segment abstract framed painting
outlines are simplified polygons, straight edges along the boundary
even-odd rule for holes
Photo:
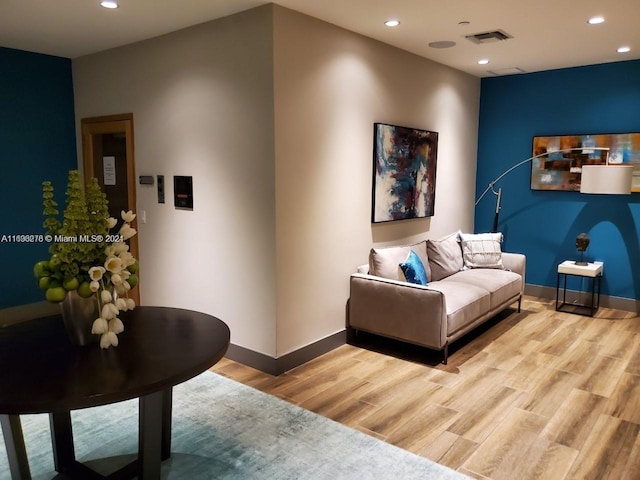
[[[425,130],[380,123],[374,123],[373,183],[372,204],[372,222],[376,223],[433,216],[434,212],[437,156],[438,133]]]
[[[640,133],[624,133],[620,134],[600,134],[549,136],[533,137],[533,156],[548,154],[531,161],[531,190],[547,190],[580,191],[582,165],[626,164],[630,164],[634,166],[632,177],[632,192],[640,192]],[[578,150],[567,152],[560,151],[573,148]],[[598,150],[594,148],[608,148],[609,150]]]

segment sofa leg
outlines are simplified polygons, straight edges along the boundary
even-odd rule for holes
[[[518,307],[517,312],[520,313],[521,311],[521,305],[522,299],[522,295],[521,295],[518,300]]]
[[[443,352],[443,359],[442,363],[445,365],[447,365],[448,361],[448,342],[447,342],[444,347]]]

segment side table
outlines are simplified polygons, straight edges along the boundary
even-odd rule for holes
[[[575,261],[567,260],[558,265],[557,274],[556,297],[556,311],[561,311],[591,316],[595,314],[599,307],[600,301],[601,281],[603,274],[604,262],[591,262],[586,265],[576,265]],[[591,302],[588,304],[572,303],[566,304],[567,278],[568,276],[576,276],[591,279]],[[560,289],[561,277],[563,277],[562,296],[560,300]]]

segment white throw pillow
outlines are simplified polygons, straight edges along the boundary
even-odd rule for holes
[[[493,233],[471,234],[460,233],[459,235],[462,248],[464,266],[466,269],[475,268],[496,268],[503,269],[501,246],[502,238],[502,233]]]

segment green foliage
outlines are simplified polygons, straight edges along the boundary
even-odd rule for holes
[[[43,211],[46,220],[42,223],[46,233],[55,239],[49,249],[52,256],[49,260],[51,272],[51,277],[61,282],[75,276],[81,280],[88,279],[87,272],[91,266],[102,263],[106,243],[81,240],[91,238],[97,235],[102,235],[104,239],[108,233],[108,202],[96,179],[92,178],[86,188],[86,198],[78,170],[70,170],[68,177],[68,182],[66,194],[66,205],[61,223],[58,219],[58,205],[54,199],[54,189],[50,181],[46,181],[42,183]]]
[[[54,199],[54,189],[50,181],[46,181],[42,183],[43,213],[45,217],[43,224],[47,235],[54,236],[58,231],[61,225],[57,217],[59,212],[57,208],[58,204]],[[51,244],[49,248],[50,253],[52,254],[56,253],[56,244]]]

